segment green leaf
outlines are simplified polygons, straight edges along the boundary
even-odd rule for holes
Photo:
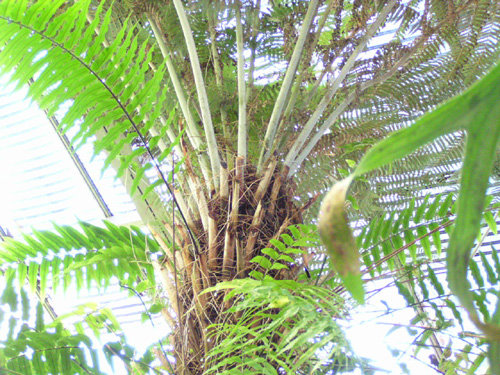
[[[269,270],[272,266],[272,263],[266,258],[262,256],[255,256],[250,262],[257,263],[265,269]]]
[[[424,216],[424,213],[427,207],[428,202],[430,197],[430,195],[426,195],[423,200],[423,201],[419,203],[418,207],[415,213],[414,220],[412,221],[417,224],[421,222]]]
[[[148,311],[152,314],[156,314],[160,312],[161,312],[164,307],[163,305],[159,303],[152,304]]]
[[[264,278],[264,274],[258,271],[252,270],[249,274],[249,276],[255,278],[257,280],[262,280]]]
[[[18,266],[18,283],[21,288],[26,282],[26,277],[28,273],[28,266],[24,263],[19,263]]]
[[[40,280],[40,286],[39,284],[40,290],[40,298],[42,301],[45,297],[45,296],[47,289],[47,281],[49,274],[50,267],[50,263],[51,262],[46,259],[42,259],[40,266],[39,274]]]
[[[410,246],[409,247],[410,255],[412,258],[413,262],[417,262],[417,247],[415,243],[412,242],[414,242],[416,239],[414,235],[412,230],[406,230],[404,233],[405,244]],[[414,243],[411,245],[408,244]]]
[[[43,331],[45,327],[44,318],[44,310],[43,306],[39,301],[36,306],[36,318],[35,327],[36,331],[41,332]]]
[[[22,318],[25,322],[26,321],[29,319],[30,307],[29,299],[28,295],[24,289],[25,288],[21,288],[20,290],[21,296]]]
[[[497,230],[497,224],[493,215],[490,211],[485,211],[487,212],[484,212],[483,216],[488,226],[492,233],[496,235],[498,233]]]
[[[472,297],[479,309],[479,312],[482,314],[485,321],[489,321],[490,319],[490,313],[487,304],[486,298],[486,294],[484,291],[480,291],[477,293],[472,294]],[[488,325],[486,325],[485,329],[486,327],[485,333],[488,333],[495,334],[494,328],[496,327],[492,326],[493,329],[490,332]]]
[[[302,237],[302,234],[299,229],[294,225],[292,225],[287,228],[292,234],[296,239],[298,239]]]
[[[403,222],[403,227],[405,228],[409,228],[410,224],[410,220],[412,215],[414,212],[414,211],[416,199],[415,197],[411,199],[409,206],[404,212],[403,215],[404,215]]]
[[[441,201],[442,194],[438,194],[434,199],[433,202],[428,208],[425,214],[425,220],[429,221],[433,219],[435,215],[437,209]]]
[[[275,260],[277,260],[279,258],[279,254],[276,250],[269,248],[265,248],[261,250],[261,252],[267,255],[271,258]]]
[[[152,283],[148,280],[144,280],[137,285],[135,289],[137,293],[141,293],[148,289],[152,288],[153,287]]]
[[[291,302],[289,297],[285,296],[281,296],[283,297],[280,297],[269,304],[269,308],[281,308],[287,305]]]
[[[448,215],[451,206],[452,206],[454,197],[453,193],[449,193],[443,202],[439,209],[438,214],[440,217],[444,217]]]
[[[282,234],[281,236],[284,242],[287,246],[294,246],[294,242],[293,238],[289,235],[285,233],[286,234]]]
[[[286,262],[293,263],[295,262],[293,258],[287,255],[283,254],[281,255],[277,258],[278,261],[282,261]]]
[[[491,247],[491,256],[494,262],[497,275],[500,275],[500,258],[499,258],[497,250],[492,246]]]
[[[149,194],[149,193],[153,191],[156,187],[161,186],[165,183],[164,182],[162,179],[158,179],[145,188],[141,197],[141,199],[146,200]]]
[[[480,270],[475,260],[471,260],[469,264],[472,275],[474,279],[479,287],[479,288],[483,288],[485,284]]]
[[[414,298],[410,292],[404,284],[398,281],[395,281],[395,284],[397,288],[400,295],[404,297],[405,300],[408,305],[413,305],[415,302]]]
[[[390,244],[386,241],[385,241],[381,243],[381,245],[384,255],[384,257],[387,257],[387,263],[389,270],[393,271],[395,267],[394,260],[391,254],[393,250],[393,249]]]
[[[356,166],[356,162],[354,160],[346,159],[345,160],[349,166],[349,167],[354,168]]]
[[[366,269],[370,269],[370,273],[371,277],[374,277],[374,270],[371,269],[373,264],[372,260],[371,262],[370,252],[366,252],[362,257],[362,260],[365,265]]]
[[[417,232],[418,235],[420,239],[420,243],[422,246],[424,250],[425,255],[429,258],[427,259],[432,259],[432,255],[431,246],[428,234],[429,232],[426,227],[420,226],[416,228]]]
[[[0,298],[0,303],[4,304],[8,304],[12,312],[17,312],[18,296],[13,286],[12,277],[8,277],[7,284],[3,291],[3,292]]]
[[[418,283],[421,289],[422,293],[423,299],[426,300],[429,298],[429,292],[426,285],[424,281],[420,276],[418,279]]]
[[[431,282],[431,283],[436,290],[438,294],[438,295],[443,296],[445,295],[445,292],[443,287],[441,283],[438,279],[432,267],[428,266],[427,269],[428,275]]]
[[[139,169],[134,177],[130,190],[130,195],[133,196],[139,185],[143,179],[145,174],[147,170],[151,169],[153,166],[150,162]]]
[[[373,258],[373,263],[379,263],[380,259],[381,261],[380,250],[380,245],[376,245],[372,247],[370,251]],[[378,267],[377,266],[377,270],[381,275],[382,271],[382,268],[380,263]]]
[[[451,309],[454,316],[458,321],[462,328],[463,330],[463,320],[459,311],[456,305],[453,301],[449,299],[445,299],[444,301],[449,308]]]
[[[382,239],[386,239],[390,233],[391,227],[394,221],[394,217],[395,215],[393,212],[391,215],[383,220],[381,220],[383,224],[381,224],[381,229],[380,236]]]
[[[492,266],[491,266],[489,261],[486,257],[484,253],[480,251],[479,254],[481,258],[482,264],[486,271],[488,282],[488,283],[493,285],[497,283],[498,281],[498,277],[493,270]]]
[[[484,355],[479,355],[474,361],[468,370],[466,374],[467,375],[472,375],[476,374],[479,367],[486,358],[486,356]]]
[[[432,235],[434,245],[436,249],[437,256],[439,257],[441,254],[442,249],[441,234],[439,230],[437,230],[440,226],[436,223],[432,223],[429,225],[429,229],[435,232],[432,232],[431,237]]]
[[[39,263],[33,261],[29,263],[28,275],[30,288],[32,293],[36,293],[38,282],[37,278],[38,276]]]
[[[278,270],[285,269],[289,269],[289,267],[283,264],[279,263],[274,263],[271,268],[271,270]]]
[[[276,239],[273,238],[268,241],[273,245],[279,250],[282,252],[285,252],[286,250],[286,245],[280,241]]]

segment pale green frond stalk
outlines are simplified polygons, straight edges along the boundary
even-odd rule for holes
[[[292,91],[291,97],[288,103],[284,114],[285,118],[291,113],[295,105],[302,83],[304,77],[307,70],[304,67],[298,78],[294,84]],[[312,43],[312,47],[308,46],[309,49],[312,50],[316,47],[324,27],[329,16],[332,10],[334,5],[334,1],[330,0],[318,23],[318,29],[317,29]],[[310,63],[310,57],[308,62],[306,63]],[[322,80],[318,80],[319,83]]]
[[[252,9],[250,15],[251,13],[252,31],[251,38],[252,44],[250,48],[250,57],[248,77],[248,82],[247,97],[251,98],[253,88],[254,84],[254,76],[256,52],[256,43],[257,35],[259,31],[259,12],[261,4],[261,0],[257,0],[255,5]]]
[[[188,103],[185,96],[183,88],[171,60],[169,51],[163,38],[162,33],[155,19],[148,14],[148,21],[151,26],[162,55],[166,61],[166,65],[182,112],[187,124],[187,133],[193,148],[198,149],[201,144],[201,135],[198,130],[188,106]]]
[[[237,66],[238,88],[238,100],[239,104],[238,113],[238,156],[245,158],[245,162],[246,164],[247,152],[247,121],[246,110],[247,100],[246,93],[245,70],[244,66],[245,62],[243,52],[243,33],[241,21],[241,4],[239,1],[236,5],[236,28],[237,50]]]
[[[190,110],[189,109],[184,90],[170,58],[170,54],[167,48],[165,41],[162,36],[162,33],[157,23],[154,18],[148,15],[148,19],[154,34],[162,55],[166,62],[168,73],[172,82],[182,113],[186,121],[187,127],[187,133],[190,141],[194,149],[198,149],[201,144],[201,135],[197,128]]]
[[[170,57],[170,54],[168,50],[161,31],[153,16],[148,15],[148,20],[151,26],[162,55],[165,59],[167,68],[184,118],[187,126],[187,134],[191,144],[195,150],[200,150],[202,145],[201,141],[202,137],[193,118],[181,83],[176,72]],[[210,185],[212,185],[211,172],[209,162],[204,153],[199,153],[200,163],[204,177]],[[176,138],[175,137],[170,130],[167,134],[171,140]]]
[[[334,111],[328,118],[323,125],[320,130],[315,134],[313,138],[293,162],[289,166],[288,176],[292,176],[295,172],[298,167],[305,159],[309,154],[312,149],[317,143],[324,133],[336,120],[345,110],[348,106],[354,99],[356,95],[352,94],[344,100]]]
[[[297,68],[302,54],[306,38],[309,33],[312,22],[316,14],[318,4],[318,0],[312,0],[309,5],[308,10],[301,28],[299,36],[288,67],[276,102],[274,106],[264,139],[264,143],[261,152],[257,168],[259,172],[271,154],[277,131],[280,119],[292,86]]]
[[[344,66],[339,75],[334,81],[329,89],[328,93],[323,98],[314,112],[311,116],[291,148],[285,160],[285,166],[290,168],[296,156],[306,141],[333,97],[337,92],[342,82],[350,71],[359,55],[365,48],[369,41],[374,35],[386,19],[389,13],[398,1],[396,0],[391,0],[384,8],[380,14],[368,30],[357,47],[347,61]]]
[[[217,88],[222,92],[223,88],[223,74],[221,68],[221,61],[219,53],[217,50],[216,41],[216,29],[217,13],[214,11],[212,15],[211,8],[207,13],[208,21],[208,25],[211,41],[210,45],[213,61],[213,63]],[[230,139],[230,133],[228,127],[228,119],[227,111],[224,105],[220,104],[220,111],[221,123],[225,139]],[[232,155],[229,150],[226,150],[226,161],[228,165],[230,169],[232,165]]]
[[[209,156],[213,174],[218,175],[220,168],[220,160],[214,129],[210,112],[209,103],[204,81],[201,70],[195,43],[190,25],[183,5],[181,0],[173,0],[183,32],[187,47],[196,87],[201,111],[202,119],[206,137]]]
[[[308,107],[311,101],[315,96],[318,91],[319,87],[321,86],[325,76],[332,71],[332,65],[327,65],[320,74],[314,85],[311,89],[307,96],[299,108],[302,110]]]
[[[329,116],[307,144],[302,151],[291,164],[289,167],[288,177],[292,176],[295,172],[300,164],[306,159],[311,151],[328,129],[330,129],[347,107],[348,105],[352,103],[356,96],[356,93],[351,93]],[[398,72],[400,67],[404,66],[415,52],[419,51],[421,46],[427,38],[426,37],[422,37],[405,56],[386,73],[379,77],[370,81],[364,83],[359,89],[358,94],[372,86],[383,82],[390,78],[397,72]]]

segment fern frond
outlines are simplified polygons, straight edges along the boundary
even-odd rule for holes
[[[384,215],[372,218],[357,236],[357,243],[360,248],[365,265],[373,277],[375,268],[379,274],[385,274],[386,270],[384,260],[391,271],[395,269],[395,258],[404,266],[411,261],[415,263],[421,261],[423,257],[429,260],[440,257],[442,246],[442,234],[448,226],[452,224],[454,217],[450,210],[454,202],[455,197],[453,192],[445,195],[439,194],[432,197],[428,195],[421,199],[413,198],[407,207],[403,208],[399,211],[390,215]]]
[[[235,301],[227,313],[239,313],[243,316],[236,322],[227,322],[222,325],[210,328],[217,343],[209,355],[213,358],[208,373],[227,373],[244,368],[248,368],[255,372],[274,373],[281,367],[290,373],[301,373],[308,365],[310,371],[331,369],[346,359],[341,353],[348,348],[348,344],[332,317],[344,314],[337,295],[322,288],[290,281],[269,279],[263,280],[246,279],[220,283],[213,290],[228,290],[225,300]],[[227,346],[231,347],[230,353],[238,353],[226,358]],[[267,361],[259,360],[261,353],[266,353]],[[324,355],[321,359],[317,357],[321,351]],[[354,364],[345,362],[346,367]],[[312,366],[310,359],[315,358]]]
[[[9,332],[0,339],[0,372],[32,375],[49,373],[54,374],[106,374],[101,369],[101,348],[96,347],[95,342],[83,329],[83,322],[94,332],[95,338],[99,338],[102,332],[118,335],[119,341],[104,343],[104,351],[111,366],[114,359],[139,368],[149,368],[152,361],[145,358],[139,362],[134,357],[134,350],[127,344],[117,321],[109,309],[89,308],[79,308],[70,315],[81,316],[81,321],[75,323],[73,333],[63,327],[64,316],[58,318],[51,323],[46,323],[44,316],[44,308],[41,301],[35,301],[30,298],[24,288],[14,286],[15,272],[11,269],[5,273],[5,288],[0,301],[2,312],[0,319],[0,326],[4,326],[9,318]],[[22,317],[15,313],[22,309]]]
[[[29,89],[29,95],[48,111],[49,116],[63,109],[65,113],[60,122],[61,132],[73,132],[72,144],[82,144],[91,137],[104,133],[96,142],[96,152],[106,149],[114,156],[123,152],[124,142],[120,139],[126,135],[127,143],[140,135],[145,136],[154,125],[158,114],[163,112],[166,92],[163,85],[165,68],[161,65],[151,77],[148,65],[151,61],[153,52],[147,41],[139,43],[135,27],[125,22],[112,44],[106,47],[102,46],[111,18],[111,9],[103,14],[104,1],[96,8],[94,21],[88,25],[86,17],[90,5],[89,1],[79,2],[69,7],[62,6],[63,2],[40,2],[30,6],[23,2],[4,2],[0,3],[0,25],[2,32],[0,55],[0,71],[6,73],[16,68],[10,79],[21,85],[33,81]],[[141,147],[134,150],[134,157],[142,157],[147,151]],[[137,174],[142,175],[151,165],[141,165]],[[100,22],[100,33],[95,37],[95,29]],[[128,167],[128,159],[122,163]],[[106,166],[112,161],[108,157]]]
[[[394,36],[389,43],[369,47],[362,59],[358,60],[346,79],[344,91],[331,102],[330,112],[339,108],[353,95],[350,105],[338,118],[329,132],[324,133],[325,129],[318,128],[318,142],[298,172],[298,178],[304,182],[308,189],[312,186],[315,191],[321,191],[321,179],[309,179],[308,174],[316,167],[310,167],[318,157],[325,156],[332,168],[323,170],[334,180],[342,177],[340,169],[345,169],[345,157],[356,161],[366,148],[392,131],[408,126],[415,118],[467,87],[497,61],[500,55],[500,42],[498,30],[499,8],[491,2],[486,1],[479,4],[448,5],[450,8],[432,5],[429,9],[418,9],[411,3],[401,5],[392,17],[401,25],[394,30],[384,30],[379,34]],[[408,199],[409,194],[422,186],[435,187],[439,185],[442,178],[448,178],[448,171],[455,175],[459,168],[456,163],[461,155],[464,140],[462,134],[457,133],[428,146],[426,150],[395,164],[382,172],[394,185],[381,186],[377,193],[380,197],[386,197],[394,192],[394,187],[401,189],[400,194]],[[392,209],[382,198],[377,202],[372,199],[371,207],[380,205]],[[396,181],[401,173],[415,174],[407,181]],[[434,19],[428,28],[422,18],[426,14]],[[395,74],[381,80],[393,67],[397,67]],[[361,207],[364,214],[371,215],[370,207]],[[444,168],[436,172],[429,164]],[[303,102],[303,104],[316,102],[312,99]],[[347,149],[355,150],[347,155]],[[376,186],[374,182],[371,187],[372,192]],[[364,85],[372,85],[363,90]],[[376,183],[384,183],[380,178]],[[300,123],[294,130],[301,128]]]
[[[93,287],[104,288],[109,285],[111,277],[117,277],[123,284],[134,286],[139,280],[147,279],[154,283],[154,273],[150,260],[150,256],[156,256],[159,251],[159,247],[155,240],[145,235],[136,227],[129,228],[116,226],[105,221],[106,229],[86,223],[80,222],[80,231],[68,226],[53,225],[58,234],[48,231],[34,231],[32,235],[24,235],[25,243],[9,238],[0,244],[0,266],[16,265],[17,278],[22,286],[26,280],[34,292],[39,288],[45,292],[49,279],[54,292],[62,282],[65,291],[71,283],[75,284],[78,290],[89,289]]]
[[[479,335],[467,336],[464,326],[466,311],[450,298],[451,293],[445,278],[442,263],[441,248],[448,240],[449,231],[455,219],[456,208],[454,193],[446,193],[415,197],[408,203],[404,204],[395,212],[371,218],[366,224],[357,222],[361,226],[357,239],[358,246],[362,249],[362,257],[366,267],[365,272],[370,273],[373,279],[393,277],[395,286],[409,308],[414,311],[415,317],[411,320],[408,332],[415,337],[416,353],[423,347],[428,346],[433,349],[441,371],[459,371],[470,366],[475,368],[481,364],[486,356],[486,341]],[[496,298],[496,290],[489,286],[498,284],[499,278],[498,255],[495,249],[490,252],[480,252],[472,257],[469,276],[474,292],[474,302],[484,321],[491,321],[494,308],[490,301]],[[485,220],[483,236],[479,239],[477,248],[483,247],[487,232],[497,230],[496,217],[490,212],[499,209],[497,204],[487,207],[495,199],[490,195],[486,202]],[[450,359],[451,352],[458,351],[470,350],[470,356],[461,357],[456,362]],[[449,343],[444,349],[437,336],[449,336]],[[455,336],[458,324],[460,328],[459,339]],[[402,327],[396,324],[392,331]]]

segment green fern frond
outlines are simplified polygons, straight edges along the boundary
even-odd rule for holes
[[[225,299],[234,302],[228,313],[240,312],[242,316],[237,323],[227,322],[219,326],[209,328],[214,334],[217,344],[211,351],[209,355],[212,361],[208,373],[230,373],[244,367],[256,372],[275,373],[279,367],[290,373],[300,373],[313,357],[315,365],[309,369],[313,372],[320,368],[323,372],[327,368],[332,369],[348,347],[348,344],[332,317],[343,315],[339,297],[326,289],[287,280],[280,281],[271,279],[259,280],[245,279],[221,283],[210,290],[228,290]],[[231,353],[239,353],[235,356],[227,357],[223,354],[228,353],[227,346],[231,347]],[[265,364],[258,358],[265,353],[269,363]]]
[[[321,191],[323,180],[308,177],[320,163],[315,160],[323,154],[324,164],[334,166],[329,169],[325,168],[324,174],[336,180],[343,177],[341,169],[345,169],[345,157],[355,161],[375,142],[384,137],[390,132],[407,126],[419,116],[467,87],[498,61],[500,55],[499,18],[498,8],[491,2],[485,1],[476,4],[440,6],[429,1],[429,10],[414,9],[414,4],[410,3],[400,5],[393,16],[399,26],[395,30],[380,32],[394,34],[393,41],[384,45],[371,47],[376,53],[359,60],[346,79],[345,88],[334,97],[330,105],[332,111],[337,108],[352,94],[354,99],[332,128],[322,138],[312,151],[310,161],[305,161],[298,174],[303,189]],[[410,156],[373,175],[376,179],[369,189],[377,193],[361,205],[361,213],[367,216],[375,214],[375,207],[383,207],[389,210],[395,209],[393,202],[403,198],[407,200],[416,190],[440,186],[443,180],[452,187],[456,183],[459,173],[459,163],[465,143],[464,134],[456,133],[440,139],[420,152]],[[357,91],[362,84],[379,79],[418,43],[423,43],[395,75],[361,92]],[[428,11],[433,20],[427,27],[421,16]],[[402,173],[407,173],[407,179],[399,179]],[[360,190],[360,195],[368,195],[365,190]],[[346,146],[352,151],[346,156]],[[392,196],[397,188],[398,196]],[[422,34],[415,34],[417,29]],[[378,178],[382,174],[386,177]]]
[[[72,144],[82,144],[91,137],[96,136],[95,153],[105,149],[113,155],[122,154],[124,145],[140,135],[145,136],[154,125],[159,114],[163,113],[166,94],[166,89],[163,84],[165,68],[161,65],[152,76],[148,64],[152,61],[153,51],[147,41],[139,43],[137,29],[126,20],[111,44],[105,48],[103,44],[112,17],[111,9],[104,13],[104,1],[95,10],[93,23],[86,22],[90,1],[79,2],[67,8],[62,2],[39,2],[30,6],[28,2],[17,2],[2,1],[0,5],[0,25],[2,32],[0,55],[0,71],[6,73],[16,70],[10,79],[24,85],[30,82],[29,95],[38,102],[42,109],[47,109],[50,116],[59,111],[65,112],[60,122],[61,132],[73,132]],[[141,147],[134,151],[134,157],[142,157],[147,151]],[[137,175],[142,175],[150,165],[140,165]],[[123,160],[123,164],[129,165],[130,160]],[[109,165],[112,159],[108,158],[105,164]],[[97,26],[101,31],[96,35]],[[127,142],[121,141],[124,136]]]
[[[65,291],[71,283],[75,283],[77,290],[90,289],[95,285],[99,288],[104,288],[109,285],[111,277],[115,276],[126,285],[135,285],[138,281],[145,278],[154,283],[154,272],[149,258],[159,252],[159,247],[155,240],[144,234],[136,227],[129,228],[116,226],[109,222],[104,222],[107,228],[103,228],[86,223],[80,222],[81,232],[69,226],[54,226],[59,235],[49,231],[34,231],[34,235],[24,235],[25,243],[9,238],[0,244],[0,265],[5,266],[16,264],[17,277],[20,285],[24,285],[26,278],[33,292],[40,288],[44,293],[50,278],[52,287],[55,291],[62,282]]]
[[[79,307],[75,312],[60,317],[51,323],[46,323],[44,316],[44,307],[38,299],[35,305],[23,287],[15,287],[14,279],[15,273],[7,270],[5,277],[5,288],[0,301],[1,310],[0,321],[0,326],[4,326],[8,316],[10,329],[6,337],[0,338],[0,373],[18,373],[27,375],[48,374],[106,374],[101,369],[101,349],[97,347],[81,324],[83,321],[94,333],[95,338],[99,338],[102,332],[121,334],[122,332],[116,319],[109,309],[83,308]],[[141,368],[150,368],[149,364],[153,361],[145,359],[138,361],[134,360],[134,351],[125,341],[124,335],[119,335],[119,341],[104,344],[104,350],[108,361],[112,367],[112,361],[117,359],[131,365]],[[72,333],[61,324],[67,316],[81,316],[82,322],[73,323],[76,333]],[[22,317],[13,314],[22,309]]]
[[[391,214],[387,214],[372,217],[366,224],[360,223],[360,228],[356,240],[358,246],[361,250],[362,258],[367,269],[374,278],[376,269],[381,276],[386,273],[387,269],[394,270],[394,258],[398,257],[404,267],[410,260],[416,263],[425,259],[429,261],[441,259],[443,244],[454,223],[456,206],[455,201],[456,197],[455,193],[441,193],[434,195],[427,195],[422,198],[415,197],[407,203],[403,201],[399,209]],[[488,206],[493,200],[494,196],[488,196],[484,218],[484,222],[488,229],[495,234],[497,226],[492,211],[497,210],[497,205]]]
[[[464,328],[467,312],[450,298],[451,293],[444,276],[440,251],[442,241],[447,241],[445,231],[454,220],[456,209],[454,193],[413,198],[407,207],[395,213],[372,219],[359,233],[357,240],[359,248],[365,249],[363,257],[366,267],[374,278],[376,265],[380,277],[395,277],[394,284],[406,303],[407,308],[414,310],[415,316],[411,321],[408,331],[410,335],[415,337],[416,353],[420,348],[428,346],[434,348],[440,371],[455,372],[480,366],[486,356],[486,340],[480,335],[467,333]],[[469,278],[474,292],[474,303],[485,322],[491,322],[494,308],[491,301],[497,299],[497,291],[490,285],[496,285],[500,278],[497,251],[493,248],[491,252],[481,251],[471,259]],[[485,204],[487,208],[483,227],[486,232],[478,240],[481,244],[489,231],[496,232],[495,216],[491,213],[499,208],[497,204],[490,205],[494,198],[489,196]],[[449,343],[445,350],[436,339],[436,335],[448,337]],[[451,352],[461,353],[465,350],[470,352],[468,356],[457,355],[456,361],[451,359]],[[398,325],[393,328],[391,332],[402,327]],[[384,248],[384,244],[390,244],[389,249]],[[459,327],[459,339],[455,338]]]

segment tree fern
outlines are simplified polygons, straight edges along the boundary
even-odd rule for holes
[[[343,290],[323,267],[311,267],[311,280],[324,288],[297,281],[300,255],[309,256],[304,250],[318,238],[301,242],[303,215],[325,190],[325,176],[336,179],[350,170],[367,147],[469,85],[498,57],[497,9],[495,1],[450,3],[448,7],[439,2],[356,1],[325,4],[321,2],[274,2],[266,8],[259,2],[216,3],[203,1],[188,4],[177,0],[166,3],[89,3],[2,2],[0,6],[0,70],[7,72],[17,68],[11,79],[31,83],[30,94],[50,115],[67,108],[61,120],[61,131],[74,133],[73,144],[94,142],[96,151],[108,152],[107,161],[127,185],[143,219],[157,242],[152,252],[163,251],[164,257],[157,260],[148,252],[145,236],[108,225],[107,230],[82,225],[82,233],[65,228],[56,233],[36,232],[23,243],[10,241],[2,253],[5,261],[18,263],[17,277],[22,282],[27,276],[33,289],[40,283],[46,288],[49,273],[70,283],[72,276],[80,289],[95,282],[101,287],[112,274],[133,288],[142,289],[136,278],[154,280],[152,267],[171,303],[163,311],[173,330],[172,341],[177,373],[198,374],[207,369],[206,355],[214,349],[214,358],[225,358],[224,366],[260,372],[271,369],[264,361],[237,362],[244,349],[244,336],[236,332],[237,349],[228,354],[211,347],[235,332],[224,332],[224,321],[247,315],[246,310],[230,310],[221,290],[209,289],[225,279],[238,286],[263,285],[278,296],[286,291],[311,313],[302,322],[291,317],[293,304],[277,305],[273,316],[265,316],[264,296],[256,295],[254,315],[273,320],[292,332],[292,344],[302,356],[294,356],[286,345],[272,347],[273,370],[314,372],[316,349],[341,339],[333,321],[314,313],[316,305],[333,314]],[[445,208],[445,198],[421,202],[421,207],[395,225],[400,216],[390,215],[374,221],[364,234],[368,248],[367,267],[398,269],[397,261],[421,260],[413,246],[418,237],[427,259],[433,257],[432,243],[444,222],[429,220]],[[350,199],[371,216],[374,197],[401,210],[408,201],[406,187],[433,187],[427,163],[434,163],[440,174],[455,173],[464,135],[458,132],[395,165],[393,177],[365,180],[363,187],[377,186],[378,190],[364,201],[362,189]],[[259,324],[246,326],[264,345],[281,333]],[[327,330],[328,334],[303,330],[305,321]],[[418,173],[401,173],[403,165],[418,166]],[[86,248],[89,252],[61,255],[65,246],[68,250]],[[403,251],[410,246],[409,257],[395,256],[394,247]],[[339,350],[337,358],[350,363],[351,354]],[[391,35],[391,43],[376,45],[377,38]],[[243,303],[250,303],[252,295],[245,289]],[[306,294],[325,296],[325,300],[307,299]],[[206,335],[208,326],[224,334]],[[162,180],[172,196],[162,195]],[[294,223],[299,234],[284,231]],[[340,365],[332,360],[328,365],[337,372]],[[155,172],[159,174],[157,182],[148,183]],[[253,280],[240,281],[252,271]],[[244,327],[235,320],[233,328]]]

